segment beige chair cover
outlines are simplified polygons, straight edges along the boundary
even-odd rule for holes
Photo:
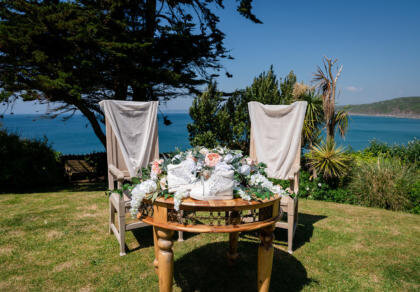
[[[106,100],[99,103],[106,117],[107,129],[107,141],[108,164],[114,166],[122,171],[127,170],[130,177],[137,176],[139,170],[151,161],[159,157],[158,132],[157,115],[158,101],[148,102],[120,101],[112,100]],[[108,149],[117,146],[118,149]],[[118,143],[115,146],[115,139]],[[124,164],[121,160],[121,154]]]
[[[301,133],[307,106],[307,102],[303,101],[299,101],[289,105],[265,105],[258,102],[249,102],[248,105],[251,123],[250,157],[255,161],[265,163],[267,166],[266,172],[269,177],[280,179],[293,179],[295,174],[300,170],[300,147]]]

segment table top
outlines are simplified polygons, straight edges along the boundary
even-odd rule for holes
[[[138,218],[144,222],[153,226],[168,229],[180,231],[204,233],[226,233],[248,231],[263,228],[272,224],[279,220],[282,214],[279,205],[280,196],[273,196],[272,198],[259,201],[247,201],[239,198],[228,200],[210,200],[204,201],[187,198],[182,201],[180,208],[180,212],[175,211],[173,198],[157,198],[152,204],[153,212],[149,206],[149,212],[139,214]]]

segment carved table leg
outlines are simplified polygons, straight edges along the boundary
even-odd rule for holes
[[[158,268],[158,262],[159,250],[157,234],[157,228],[155,227],[153,227],[153,236],[154,244],[155,258],[153,263],[155,272],[159,277]]]
[[[273,233],[275,226],[271,225],[263,229],[262,228],[260,235],[261,243],[258,249],[258,292],[268,292],[269,290],[272,269],[273,255],[274,249],[272,243],[274,238]]]
[[[235,232],[233,233],[229,233],[229,245],[230,243],[228,254],[227,252],[227,256],[229,263],[229,264],[233,264],[234,261],[238,258],[237,247],[239,236],[239,232]]]
[[[161,228],[157,228],[157,235],[159,251],[158,260],[159,289],[160,292],[168,292],[172,291],[173,275],[173,257],[172,244],[173,246],[172,237],[174,231]]]

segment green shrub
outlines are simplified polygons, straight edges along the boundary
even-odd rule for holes
[[[370,154],[374,156],[381,156],[391,158],[398,158],[405,163],[412,163],[415,167],[420,168],[420,140],[416,139],[408,142],[407,145],[392,145],[374,140],[370,141],[369,146],[363,150],[363,154],[364,153]]]
[[[419,196],[420,196],[418,179],[419,177],[419,171],[415,169],[412,165],[408,164],[397,158],[378,157],[375,162],[364,161],[360,161],[357,166],[353,169],[351,182],[349,187],[351,192],[355,195],[359,204],[367,206],[378,207],[393,210],[404,210],[409,211],[418,210]]]
[[[35,188],[53,186],[64,182],[64,169],[60,162],[59,153],[55,152],[48,143],[46,137],[42,140],[21,139],[17,134],[8,133],[4,130],[0,130],[0,186],[1,192],[14,191],[27,191]]]
[[[325,179],[331,184],[336,184],[336,182],[346,176],[350,168],[351,162],[351,158],[348,154],[343,148],[336,145],[334,141],[327,141],[326,143],[324,142],[319,145],[313,146],[306,156],[308,166],[313,169],[317,171]]]
[[[330,186],[330,184],[321,177],[311,179],[309,172],[305,171],[300,171],[300,181],[299,196],[304,198],[334,202],[341,203],[355,203],[355,198],[351,194],[346,188],[335,188]]]

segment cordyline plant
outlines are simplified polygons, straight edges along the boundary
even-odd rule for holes
[[[348,117],[347,112],[341,111],[335,112],[335,102],[337,87],[337,81],[341,74],[343,67],[337,64],[338,60],[330,58],[324,57],[322,69],[319,65],[313,79],[316,83],[316,87],[320,90],[322,98],[325,123],[327,138],[328,141],[333,141],[336,127],[338,126],[339,132],[343,138],[348,127]]]

